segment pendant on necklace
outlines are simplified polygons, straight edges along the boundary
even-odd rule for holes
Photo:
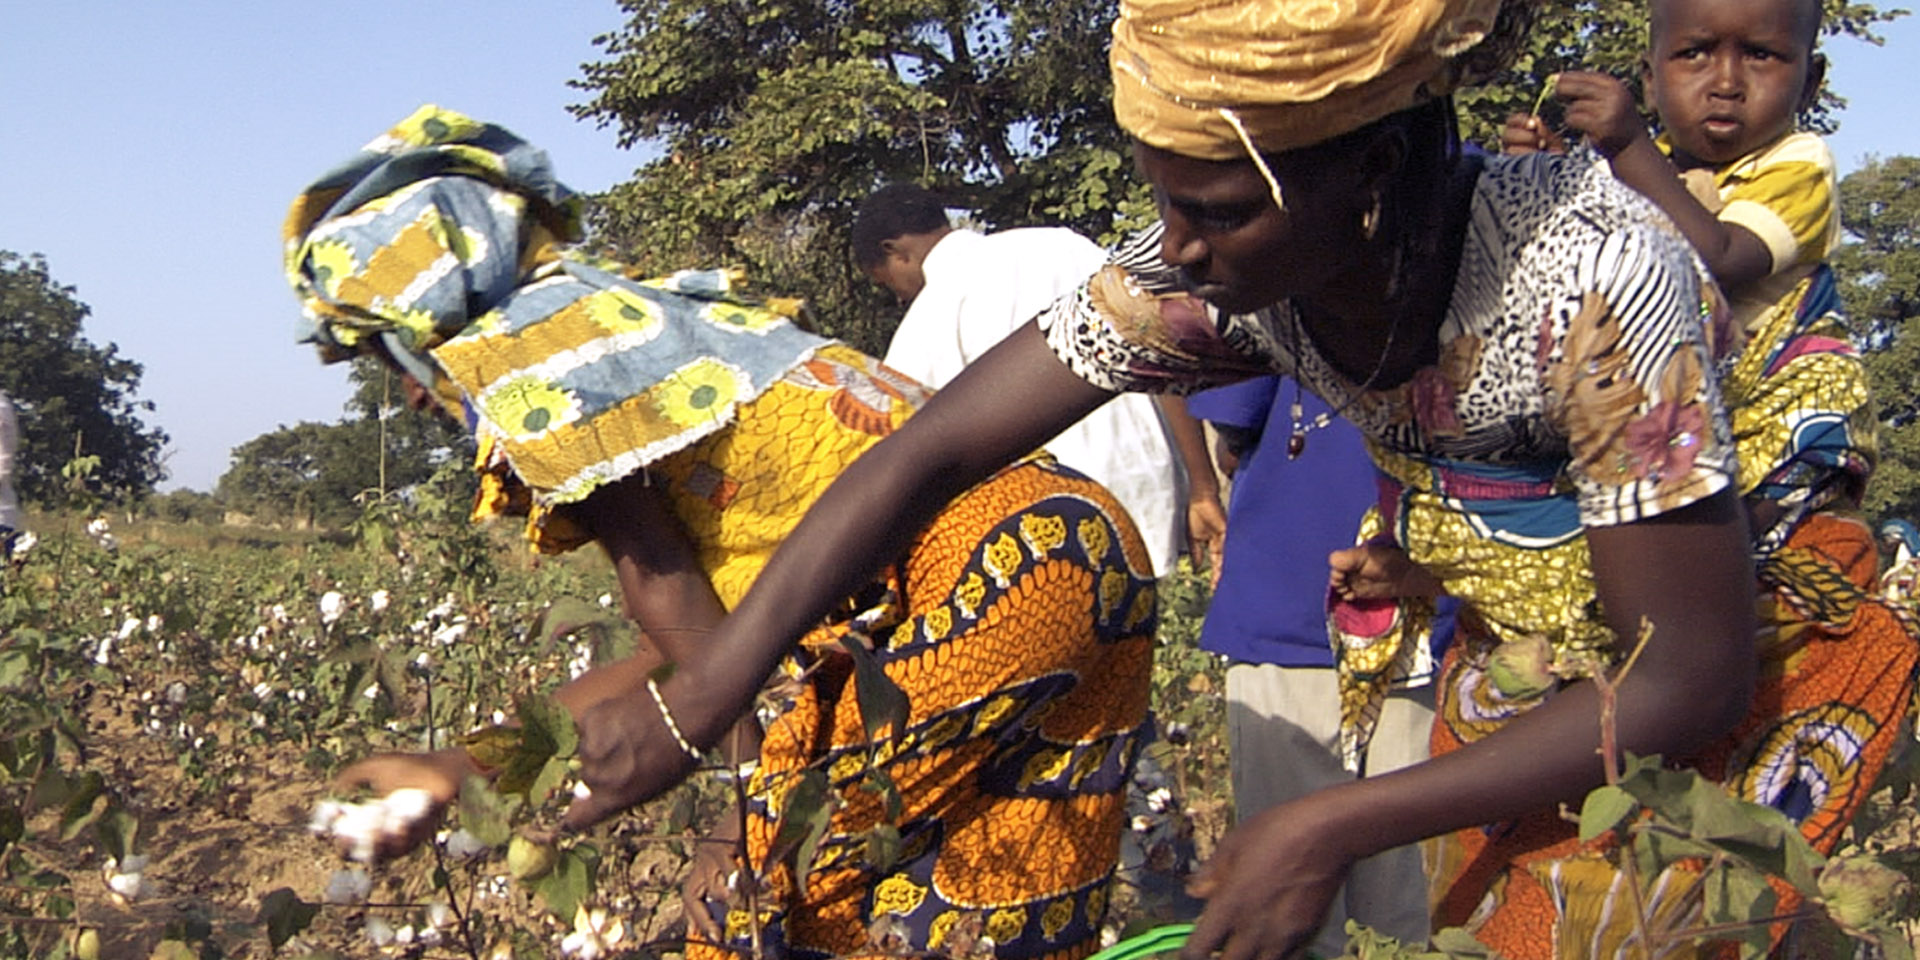
[[[1297,459],[1304,451],[1306,443],[1306,431],[1297,427],[1288,438],[1287,447],[1287,455],[1289,460]]]

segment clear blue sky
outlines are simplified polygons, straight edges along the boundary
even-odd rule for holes
[[[150,420],[169,432],[167,488],[212,489],[233,447],[281,425],[338,419],[349,390],[341,367],[323,367],[289,339],[297,308],[280,275],[278,227],[287,204],[304,184],[426,101],[506,125],[551,152],[562,179],[581,191],[598,191],[627,178],[645,157],[616,149],[612,133],[574,120],[564,109],[586,98],[566,85],[601,54],[591,41],[625,22],[616,0],[337,0],[329,4],[184,0],[162,3],[0,0],[0,249],[46,254],[53,276],[93,309],[84,335],[145,365],[139,396],[158,405]],[[1845,172],[1870,153],[1920,155],[1912,63],[1920,54],[1920,22],[1906,17],[1887,30],[1883,49],[1845,40],[1829,44],[1834,84],[1851,101],[1832,144]]]

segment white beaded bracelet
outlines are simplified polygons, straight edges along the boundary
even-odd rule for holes
[[[667,706],[655,680],[650,677],[646,683],[646,687],[656,704],[668,731],[682,751],[697,763],[703,760],[703,755],[684,736]]]

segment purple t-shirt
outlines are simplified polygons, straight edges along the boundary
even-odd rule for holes
[[[1291,382],[1278,377],[1263,377],[1194,394],[1186,402],[1194,417],[1245,431],[1262,438],[1242,454],[1231,487],[1223,572],[1201,630],[1201,648],[1243,661],[1291,666],[1332,667],[1325,610],[1329,552],[1353,545],[1361,517],[1377,498],[1376,474],[1356,428],[1341,418],[1309,432],[1301,457],[1289,461],[1286,448],[1291,428],[1289,408],[1296,396]],[[1310,420],[1328,406],[1315,395],[1301,392],[1302,420]]]

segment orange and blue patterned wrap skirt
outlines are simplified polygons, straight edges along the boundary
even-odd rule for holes
[[[964,937],[992,937],[995,957],[1073,960],[1096,950],[1125,819],[1125,788],[1145,736],[1155,617],[1154,588],[1141,539],[1117,502],[1096,484],[1041,458],[1013,466],[954,501],[916,542],[893,580],[902,619],[872,633],[874,659],[911,704],[905,733],[895,738],[870,739],[863,723],[852,658],[824,642],[798,702],[770,726],[750,791],[747,850],[751,863],[763,863],[779,825],[773,817],[801,771],[824,768],[840,800],[802,889],[783,867],[772,872],[760,922],[763,947],[771,956],[828,957],[872,952],[871,939],[883,930],[913,951],[938,953]],[[694,945],[688,955],[709,958],[746,950],[752,928],[746,910],[715,905],[727,933],[725,945]],[[874,827],[891,822],[900,829],[900,856],[882,870],[868,864],[867,837]],[[891,779],[902,805],[892,817],[881,793],[860,788],[870,765]]]
[[[1878,559],[1870,528],[1852,517],[1820,513],[1808,518],[1761,569],[1761,673],[1747,719],[1714,747],[1686,763],[1742,799],[1778,808],[1800,823],[1803,833],[1822,854],[1833,851],[1903,736],[1901,729],[1913,702],[1915,669],[1920,657],[1908,614],[1871,594]],[[1543,810],[1526,818],[1463,830],[1427,842],[1436,927],[1465,926],[1480,940],[1511,959],[1640,957],[1631,893],[1610,861],[1611,836],[1583,845],[1557,811]],[[1488,648],[1463,642],[1448,652],[1431,750],[1438,756],[1478,738],[1460,691],[1484,688],[1475,652]],[[1698,875],[1681,870],[1644,901],[1657,926],[1698,926]],[[1662,956],[1718,956],[1714,949],[1680,944]],[[1797,902],[1791,888],[1775,883],[1781,915],[1793,911]]]

